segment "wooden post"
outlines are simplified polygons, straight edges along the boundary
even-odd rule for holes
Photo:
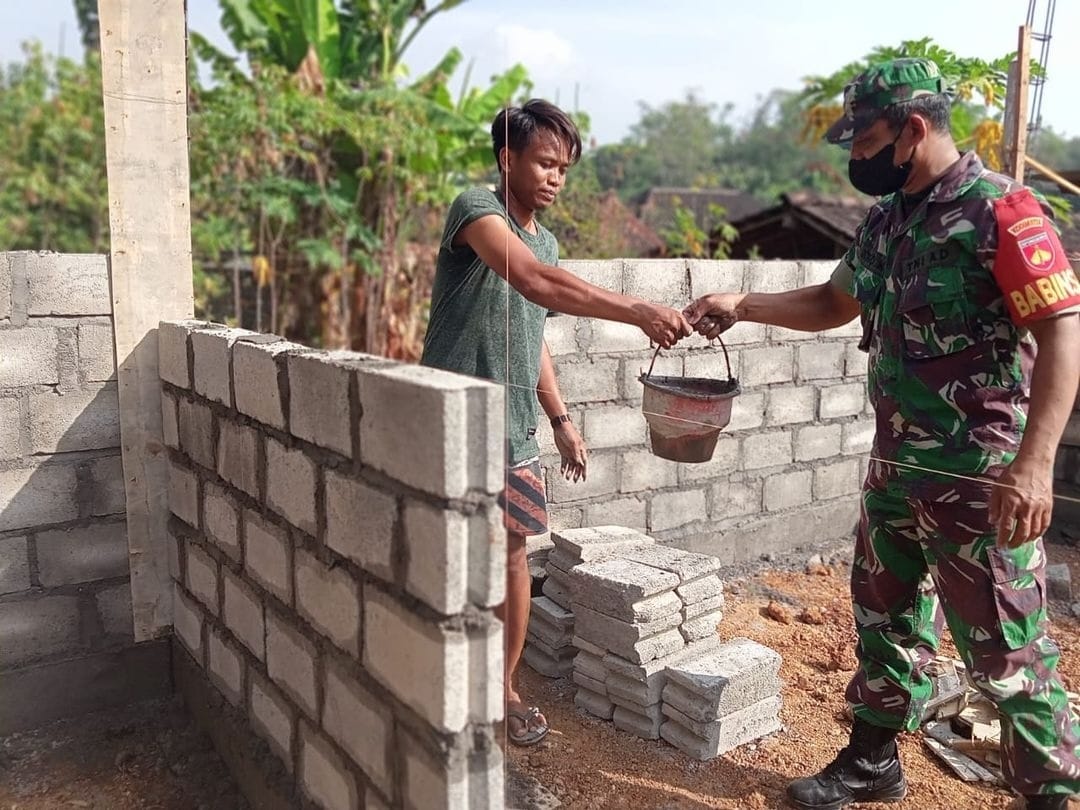
[[[191,318],[193,310],[187,117],[186,0],[98,0],[110,219],[110,270],[119,389],[122,456],[126,489],[128,538],[135,639],[145,640],[166,634],[172,622],[172,596],[167,552],[168,478],[167,451],[163,443],[157,339],[159,321]]]
[[[1006,147],[1005,166],[1007,173],[1022,183],[1024,178],[1027,128],[1028,99],[1030,79],[1031,30],[1025,25],[1019,28],[1017,59],[1010,68],[1010,96],[1007,100],[1005,113],[1006,123]]]

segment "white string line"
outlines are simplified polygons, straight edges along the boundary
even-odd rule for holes
[[[1008,488],[1023,493],[1028,491],[1014,485],[1006,484],[987,478],[983,478],[954,473],[909,463],[879,458],[871,455],[868,460],[898,467],[902,467],[948,477],[1004,488]],[[642,414],[648,416],[654,416],[673,421],[715,429],[720,429],[715,424],[673,416],[669,414],[649,411],[643,409]],[[1080,504],[1080,498],[1055,493],[1052,497],[1058,500]],[[508,386],[528,389],[529,386],[511,383],[503,383]],[[539,389],[535,389],[542,393],[553,393]]]

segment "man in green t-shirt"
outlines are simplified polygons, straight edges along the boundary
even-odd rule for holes
[[[508,737],[517,745],[531,745],[542,739],[550,728],[538,708],[526,706],[514,687],[513,677],[523,651],[531,601],[531,582],[526,560],[525,537],[547,531],[547,508],[536,437],[539,404],[554,428],[554,439],[562,459],[561,472],[569,481],[585,480],[587,461],[586,446],[566,411],[543,336],[545,319],[556,312],[635,324],[652,340],[667,348],[692,331],[681,312],[593,286],[557,266],[559,246],[554,236],[536,221],[536,213],[550,207],[563,186],[568,169],[581,157],[581,135],[565,112],[543,100],[535,99],[500,112],[492,125],[493,148],[501,175],[496,191],[476,187],[463,193],[451,205],[440,247],[422,363],[503,383],[507,389],[507,483],[500,502],[504,509],[508,546],[507,594],[499,613],[506,631],[505,681]]]

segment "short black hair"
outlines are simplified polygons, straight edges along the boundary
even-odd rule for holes
[[[527,101],[522,106],[505,108],[498,113],[491,127],[493,149],[497,164],[502,149],[508,146],[513,152],[520,152],[529,146],[535,134],[540,131],[549,131],[567,148],[571,165],[577,163],[582,153],[581,135],[571,118],[560,108],[542,99],[535,98]]]
[[[935,94],[918,97],[910,100],[895,103],[885,108],[883,116],[891,130],[897,131],[915,114],[919,114],[929,122],[931,130],[946,133],[951,131],[951,98],[945,94]]]

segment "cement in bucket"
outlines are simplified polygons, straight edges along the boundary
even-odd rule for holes
[[[741,391],[738,380],[731,376],[730,363],[725,345],[721,341],[728,372],[728,380],[658,376],[651,374],[659,348],[648,371],[639,377],[644,387],[642,407],[648,425],[653,455],[669,460],[690,463],[701,463],[711,459],[721,431],[730,421],[733,400]]]

